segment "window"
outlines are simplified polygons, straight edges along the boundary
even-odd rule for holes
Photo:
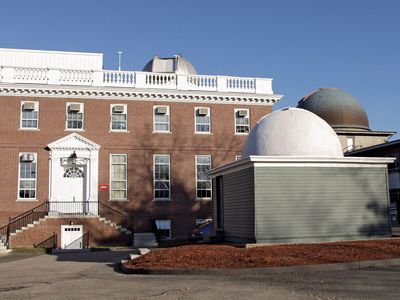
[[[206,107],[203,107],[199,108],[195,108],[195,133],[209,133],[211,132],[210,119],[210,108]]]
[[[171,221],[169,220],[155,220],[156,225],[158,233],[158,236],[162,239],[167,239],[171,238]]]
[[[156,132],[170,132],[170,113],[169,106],[154,106],[153,109],[154,118],[152,119],[154,120],[153,129]]]
[[[84,114],[84,107],[83,103],[67,103],[67,108],[66,106],[67,112],[67,119],[66,123],[67,129],[78,130],[82,130],[83,128]]]
[[[117,199],[126,200],[127,198],[127,154],[111,154],[110,157],[110,199]]]
[[[250,126],[249,111],[248,109],[235,109],[235,133],[238,134],[248,134],[250,130]]]
[[[240,155],[236,155],[235,157],[235,161],[239,160],[243,157]]]
[[[170,155],[154,155],[154,169],[153,167],[154,172],[153,177],[154,175],[154,199],[159,200],[166,199],[170,199]]]
[[[111,105],[111,112],[110,110],[111,116],[111,122],[110,127],[111,131],[127,131],[127,105],[125,104],[117,104],[115,105]]]
[[[211,197],[211,181],[207,173],[207,172],[211,170],[211,156],[209,155],[197,155],[196,158],[196,198],[199,199],[210,199]]]
[[[354,137],[347,137],[347,146],[346,151],[350,151],[354,150],[354,145],[355,141]]]
[[[37,173],[36,153],[19,153],[19,188],[18,199],[36,199],[36,183]]]
[[[38,122],[39,106],[39,102],[24,101],[22,102],[21,103],[21,119],[20,128],[23,129],[38,129]]]

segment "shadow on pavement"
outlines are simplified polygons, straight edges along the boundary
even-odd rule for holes
[[[51,254],[57,257],[57,261],[62,261],[85,262],[104,263],[113,264],[123,259],[127,259],[132,250],[125,250],[123,251],[103,251],[85,252],[69,253],[65,253]]]

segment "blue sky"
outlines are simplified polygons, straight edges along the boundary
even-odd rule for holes
[[[367,111],[372,129],[400,131],[400,104],[397,89],[400,85],[400,1],[392,0],[371,1],[363,0],[294,0],[258,1],[214,0],[190,1],[164,0],[154,1],[114,0],[110,1],[78,0],[26,1],[16,0],[2,2],[0,24],[0,47],[34,49],[99,52],[104,53],[104,68],[117,69],[118,62],[116,51],[124,51],[122,67],[127,70],[140,70],[153,55],[167,56],[179,53],[191,61],[200,74],[213,74],[264,77],[274,77],[274,91],[285,96],[275,108],[294,106],[305,95],[319,87],[338,87],[350,93],[360,101]]]

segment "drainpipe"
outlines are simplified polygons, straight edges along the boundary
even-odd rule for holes
[[[52,171],[53,171],[52,168],[52,151],[51,149],[49,156],[49,190],[48,199],[50,200],[52,196],[52,174],[53,176]]]

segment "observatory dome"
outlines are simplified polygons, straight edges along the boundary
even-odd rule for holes
[[[369,123],[367,115],[364,109],[358,101],[351,95],[339,89],[333,88],[321,88],[304,97],[299,101],[297,107],[305,109],[314,113],[323,119],[335,129],[354,129],[369,130]]]
[[[166,58],[162,58],[155,56],[147,63],[143,69],[143,71],[147,72],[164,73],[189,74],[194,75],[198,73],[191,63],[180,55],[175,55],[172,57]]]
[[[312,112],[303,109],[295,108],[285,108],[269,114],[260,119],[251,131],[243,148],[242,157],[253,155],[268,156],[294,156],[317,157],[343,157],[342,147],[336,134],[330,125]]]

